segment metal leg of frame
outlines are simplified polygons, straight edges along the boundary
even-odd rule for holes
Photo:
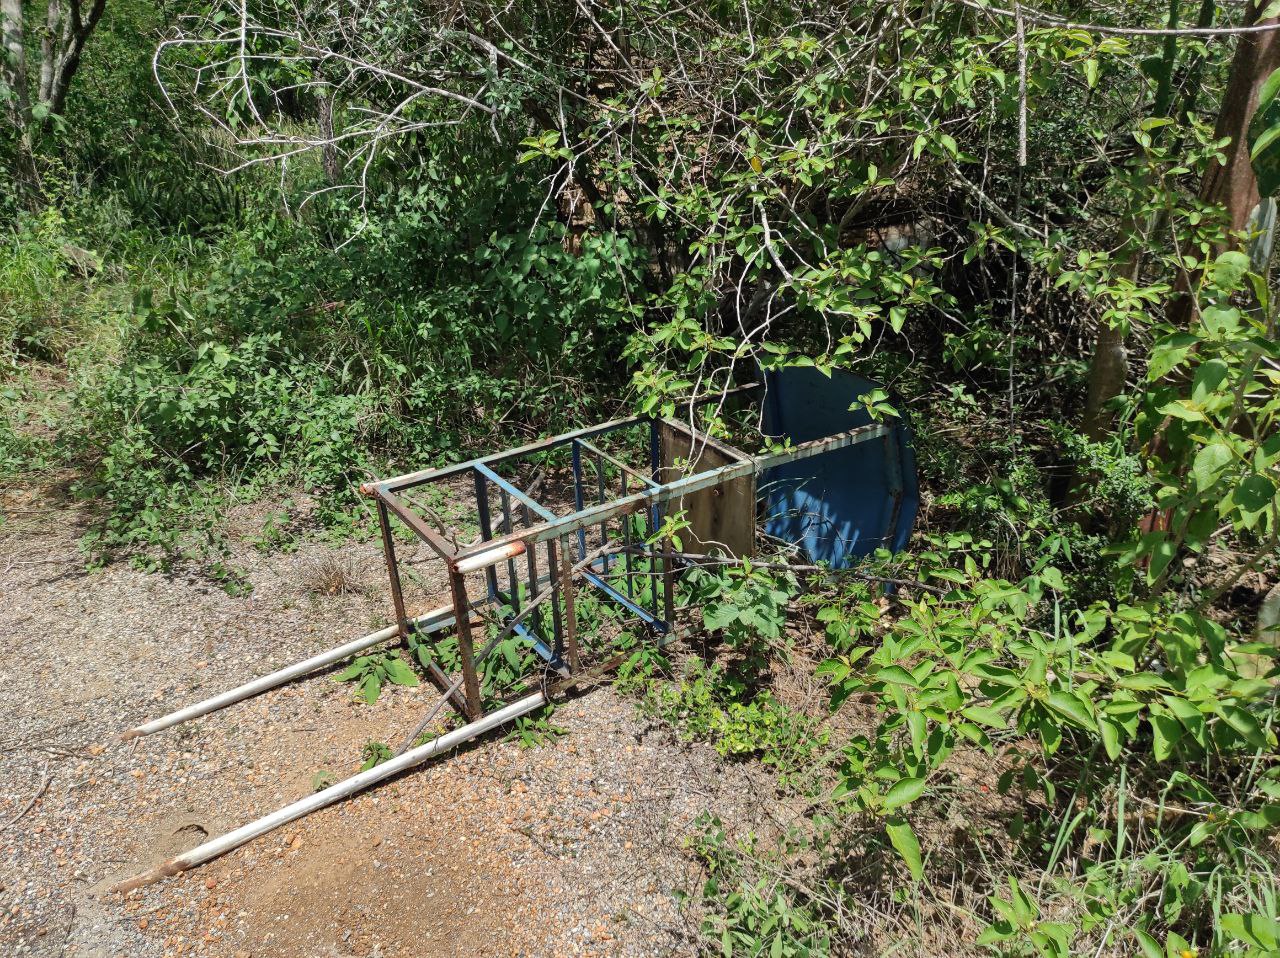
[[[585,499],[582,470],[581,446],[575,439],[572,444],[572,467],[574,478],[575,502],[575,511],[581,512],[585,506]],[[584,558],[586,554],[586,533],[585,528],[577,531],[578,547],[578,560]]]
[[[578,673],[580,664],[579,651],[576,631],[575,588],[571,572],[572,566],[569,556],[568,543],[563,542],[560,551],[560,573],[564,610],[565,642],[571,672]]]
[[[668,538],[663,540],[663,548],[667,555],[662,561],[663,567],[664,615],[668,628],[674,628],[674,592],[675,578],[674,561],[671,557],[674,552],[674,543]]]
[[[514,558],[506,561],[508,589],[508,601],[513,614],[518,614],[521,608],[520,593],[520,584],[517,577],[516,564]],[[514,528],[509,495],[505,489],[500,489],[500,501],[502,512],[502,518],[499,529],[504,536],[510,534]]]
[[[384,557],[388,572],[397,625],[403,640],[408,634],[408,622],[392,532],[388,511],[384,503],[378,501],[377,506],[379,523],[383,543]],[[455,607],[455,614],[465,615],[467,611],[465,606],[460,610]]]
[[[473,721],[481,717],[484,713],[475,658],[474,643],[469,615],[465,613],[469,608],[469,604],[464,577],[456,572],[450,572],[450,581],[456,617],[463,682],[468,718]]]
[[[565,653],[564,630],[561,612],[561,603],[553,597],[549,602],[551,609],[551,614],[553,638],[553,649],[557,658],[563,660]],[[549,588],[555,589],[559,579],[560,569],[556,540],[548,540],[546,544],[548,564]]]
[[[649,441],[651,478],[654,483],[659,485],[662,481],[661,466],[661,435],[657,420],[651,420]],[[649,510],[651,526],[650,533],[656,532],[660,518],[660,507],[655,498]]]
[[[377,505],[385,558],[389,575],[398,628],[402,641],[406,640],[412,627],[407,616],[392,531],[386,506],[380,500]],[[454,614],[459,632],[465,626],[468,630],[471,611],[464,594],[462,605],[454,595]],[[447,676],[434,661],[425,666],[433,683],[443,691],[448,689],[452,684]],[[467,702],[456,691],[450,698],[450,703],[464,715],[468,715]]]
[[[635,600],[633,558],[630,551],[633,545],[632,534],[632,515],[622,516],[621,522],[622,526],[624,549],[624,573],[626,585],[626,593],[629,599]],[[627,476],[622,474],[621,493],[624,498],[628,493]]]

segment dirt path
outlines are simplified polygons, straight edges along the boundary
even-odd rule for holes
[[[690,952],[692,939],[671,892],[698,879],[680,843],[701,811],[750,816],[737,802],[759,792],[742,768],[725,768],[709,749],[679,747],[638,718],[632,705],[601,687],[562,705],[553,719],[570,733],[552,744],[527,751],[497,736],[278,831],[200,869],[124,898],[104,891],[110,883],[308,793],[317,773],[351,774],[368,739],[397,742],[432,697],[429,688],[393,690],[372,707],[351,702],[350,688],[317,676],[179,728],[125,745],[113,741],[124,728],[386,624],[389,619],[377,546],[305,544],[293,553],[264,556],[242,543],[233,558],[255,588],[249,597],[233,598],[206,582],[138,572],[122,564],[88,574],[78,547],[84,519],[73,504],[45,490],[0,490],[0,717],[0,828],[0,891],[0,950],[2,954],[102,958],[190,954],[220,956],[668,955]],[[316,593],[336,556],[350,581],[350,595]]]

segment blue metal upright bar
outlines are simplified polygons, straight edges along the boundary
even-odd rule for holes
[[[482,540],[487,541],[492,539],[492,527],[488,496],[488,489],[485,475],[480,469],[476,469],[473,474],[477,501],[477,510],[481,536]],[[496,599],[498,595],[497,573],[495,568],[490,567],[485,570],[487,591],[488,597],[492,600]]]

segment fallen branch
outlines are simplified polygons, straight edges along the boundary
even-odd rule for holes
[[[751,565],[756,568],[795,572],[809,575],[850,576],[864,581],[923,591],[938,596],[945,596],[950,590],[915,580],[873,575],[854,569],[835,569],[814,564],[779,562],[758,562],[750,559]],[[745,560],[736,558],[684,552],[652,551],[643,547],[619,547],[617,551],[655,558],[669,559],[699,566],[714,566],[741,565]]]
[[[3,833],[29,813],[36,803],[47,790],[51,782],[52,778],[48,771],[47,763],[43,773],[43,779],[39,787],[22,809],[0,828],[0,833]]]

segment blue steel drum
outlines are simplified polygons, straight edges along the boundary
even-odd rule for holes
[[[883,420],[893,431],[886,437],[767,469],[758,481],[758,489],[765,502],[765,532],[802,547],[812,561],[828,563],[832,568],[846,568],[881,547],[897,552],[906,545],[918,511],[919,500],[916,468],[910,433],[901,405],[890,399],[903,416]],[[829,377],[812,367],[788,367],[765,374],[764,434],[799,445],[869,424],[874,420],[862,406],[850,409],[864,393],[883,386],[850,372],[836,371]]]

